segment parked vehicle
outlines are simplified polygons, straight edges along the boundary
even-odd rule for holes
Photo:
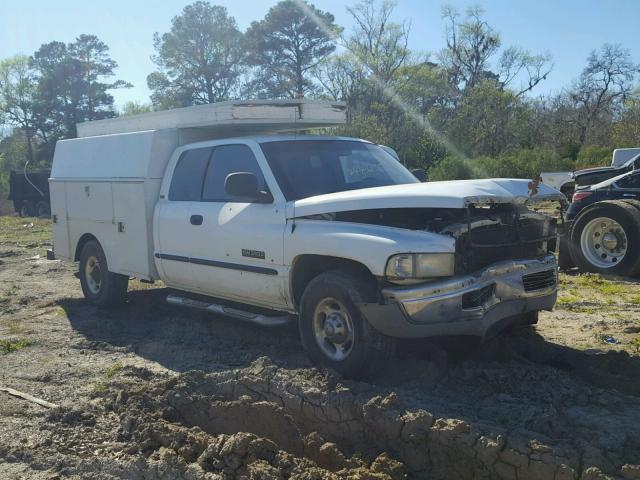
[[[568,201],[571,201],[575,188],[575,181],[573,176],[573,172],[544,172],[540,174],[540,178],[543,184],[547,185],[560,191],[564,194]]]
[[[640,153],[622,163],[617,165],[612,164],[610,167],[602,167],[585,169],[574,172],[574,178],[576,187],[580,187],[598,184],[609,179],[640,168]]]
[[[619,167],[626,163],[631,159],[635,157],[640,154],[640,147],[636,147],[634,148],[623,148],[615,149],[613,153],[612,163],[611,166],[614,167]]]
[[[632,170],[594,185],[578,188],[573,196],[573,200],[566,213],[566,219],[569,224],[567,240],[573,265],[585,271],[626,275],[637,275],[640,271],[640,170]]]
[[[614,150],[612,157],[612,161],[611,166],[582,169],[574,172],[543,172],[540,176],[543,183],[561,191],[566,195],[570,202],[576,187],[582,187],[597,184],[611,178],[615,177],[632,170],[640,168],[640,148],[624,148]]]
[[[55,257],[80,262],[79,275],[84,296],[101,308],[124,302],[130,276],[149,281],[160,280],[178,292],[167,297],[172,304],[203,309],[264,325],[278,325],[297,315],[302,344],[313,361],[353,377],[375,368],[393,353],[394,339],[449,335],[484,336],[519,322],[535,323],[538,310],[550,310],[556,301],[555,220],[526,208],[527,201],[560,199],[562,194],[542,184],[533,198],[527,180],[504,179],[421,183],[405,168],[377,145],[354,138],[263,134],[345,121],[343,105],[279,100],[275,102],[230,102],[77,125],[81,138],[57,142],[51,181]],[[232,138],[239,128],[249,136]],[[129,127],[141,130],[121,134]]]
[[[10,171],[9,185],[10,189],[8,199],[13,201],[14,209],[21,217],[34,216],[42,217],[50,215],[49,182],[50,170],[37,170],[39,171],[22,172]]]

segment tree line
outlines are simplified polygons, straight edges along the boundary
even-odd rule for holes
[[[234,99],[267,98],[322,98],[347,102],[350,117],[347,125],[332,129],[332,133],[359,137],[394,147],[408,166],[428,168],[433,179],[484,177],[488,176],[531,177],[544,170],[563,170],[609,162],[612,148],[640,145],[640,90],[635,82],[640,69],[624,46],[606,44],[592,51],[575,80],[555,95],[539,95],[536,90],[553,72],[553,59],[548,52],[531,52],[516,46],[504,45],[499,33],[487,21],[481,8],[471,7],[464,12],[445,6],[442,10],[442,28],[446,41],[444,49],[430,54],[410,49],[411,22],[395,20],[393,0],[364,0],[346,9],[353,20],[349,32],[335,23],[335,16],[303,0],[282,0],[242,32],[224,7],[201,0],[189,5],[173,18],[169,31],[153,35],[155,70],[148,75],[149,102],[130,102],[117,112],[112,92],[132,85],[115,77],[117,63],[111,58],[108,46],[94,35],[81,35],[69,44],[55,41],[43,45],[30,56],[19,55],[0,61],[0,122],[4,134],[0,144],[0,190],[11,168],[50,165],[56,140],[75,137],[77,122]]]

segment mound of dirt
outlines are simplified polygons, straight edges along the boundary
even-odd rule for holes
[[[214,472],[231,477],[276,477],[302,474],[325,479],[335,475],[344,478],[404,478],[405,473],[414,478],[459,478],[550,479],[599,478],[601,470],[621,474],[626,461],[637,456],[637,432],[619,432],[619,445],[608,436],[606,448],[600,445],[598,436],[591,437],[591,442],[579,441],[571,435],[583,436],[584,432],[568,429],[569,419],[557,426],[567,430],[549,442],[540,441],[541,435],[531,431],[527,437],[520,431],[497,433],[502,428],[483,428],[460,419],[438,418],[423,409],[411,409],[394,393],[372,396],[373,386],[361,383],[343,384],[337,377],[312,370],[289,370],[275,366],[266,358],[261,358],[245,369],[206,374],[199,371],[187,372],[169,380],[153,382],[142,387],[119,391],[111,406],[121,419],[122,440],[132,445],[130,453],[146,454],[150,460],[183,465],[185,471]],[[556,418],[589,416],[589,410],[577,406],[564,412],[553,412],[538,421],[543,429]],[[635,468],[627,464],[625,472]]]

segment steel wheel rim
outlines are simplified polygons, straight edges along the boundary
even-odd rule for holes
[[[96,256],[91,256],[87,258],[85,266],[85,278],[87,286],[91,293],[98,294],[100,290],[101,282],[101,269],[99,261]]]
[[[319,302],[315,309],[313,317],[313,329],[316,342],[324,354],[332,360],[337,361],[344,360],[351,353],[354,343],[354,328],[352,318],[344,304],[334,298],[328,297]]]
[[[606,269],[614,267],[620,263],[624,258],[627,252],[628,244],[626,233],[621,225],[613,219],[605,217],[599,217],[589,221],[582,231],[580,238],[580,242],[581,250],[585,258],[593,265],[599,268]]]

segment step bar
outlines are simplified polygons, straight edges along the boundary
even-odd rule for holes
[[[254,313],[223,305],[176,295],[169,295],[165,298],[168,304],[202,310],[208,312],[233,318],[239,320],[267,327],[276,327],[283,326],[291,322],[291,318],[289,315],[277,316],[272,316]]]

